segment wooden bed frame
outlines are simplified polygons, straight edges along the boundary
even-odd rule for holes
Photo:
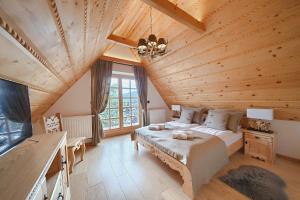
[[[192,199],[194,199],[194,195],[195,195],[192,188],[192,178],[190,172],[187,167],[187,166],[182,163],[166,153],[162,151],[142,138],[137,135],[136,134],[135,145],[136,150],[138,150],[138,144],[142,145],[144,147],[150,151],[150,152],[161,160],[165,163],[171,168],[179,172],[183,179],[183,191]],[[241,138],[241,139],[232,144],[233,145],[228,146],[227,153],[229,157],[243,147],[243,138]]]

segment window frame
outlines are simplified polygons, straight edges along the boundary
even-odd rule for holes
[[[109,120],[109,124],[110,128],[106,130],[104,130],[104,136],[107,137],[124,134],[135,130],[137,128],[141,127],[142,115],[142,110],[140,102],[138,96],[138,115],[139,123],[136,125],[132,125],[132,120],[131,122],[131,126],[124,127],[124,123],[123,106],[123,101],[122,88],[123,90],[122,83],[122,79],[124,79],[135,80],[134,75],[114,74],[113,73],[112,78],[118,78],[118,92],[119,108],[118,106],[119,114],[119,118],[111,118],[110,115],[110,110],[113,109],[117,109],[115,108],[111,108],[109,104],[109,119],[105,119],[105,120]],[[120,127],[118,128],[111,128],[111,119],[119,119],[119,123]],[[127,99],[130,99],[130,103],[131,105],[131,94],[130,92],[130,97]],[[130,105],[131,111],[132,112],[132,106]],[[131,114],[130,118],[132,118],[132,113]],[[118,98],[114,98],[112,99],[116,99]]]

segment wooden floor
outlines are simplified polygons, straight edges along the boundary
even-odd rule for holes
[[[183,193],[181,188],[182,182],[180,175],[176,172],[172,170],[148,152],[141,147],[138,154],[134,149],[129,136],[127,135],[103,140],[99,146],[88,148],[84,161],[76,164],[71,179],[71,194],[73,200],[174,200],[181,200],[188,199]],[[218,180],[216,177],[226,173],[229,169],[236,168],[243,164],[260,166],[268,169],[274,172],[285,180],[287,184],[286,190],[290,200],[300,199],[300,163],[294,162],[281,158],[277,158],[276,162],[273,166],[269,166],[260,161],[250,158],[244,157],[242,153],[237,153],[230,158],[230,162],[209,184],[202,187],[196,199],[208,199],[212,200],[217,199],[228,199],[232,200],[236,199],[241,200],[247,198],[229,187]]]

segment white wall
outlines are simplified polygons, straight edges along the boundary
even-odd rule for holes
[[[68,90],[55,102],[45,114],[45,117],[56,113],[60,113],[64,116],[86,115],[91,113],[90,103],[91,97],[91,72],[90,70],[85,74]],[[167,110],[166,115],[166,119],[168,116],[169,110],[167,106],[153,85],[149,78],[148,80],[148,100],[151,102],[147,105],[149,109],[163,108]],[[119,71],[133,74],[133,69],[131,66],[118,64],[113,64],[113,71]],[[33,130],[34,134],[41,132],[43,132],[43,126],[41,120],[34,124],[33,125]]]
[[[46,113],[46,116],[54,114],[58,112],[65,116],[82,115],[87,115],[91,113],[91,108],[90,104],[91,96],[91,72],[90,70],[85,74],[68,90],[54,103]]]

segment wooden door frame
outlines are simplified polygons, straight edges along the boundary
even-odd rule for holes
[[[140,102],[139,103],[139,115],[138,113],[139,120],[139,124],[135,126],[123,127],[123,106],[122,101],[123,103],[122,88],[122,78],[126,79],[127,78],[132,80],[133,79],[134,81],[134,74],[133,76],[129,75],[114,74],[113,73],[112,78],[118,78],[118,86],[119,102],[119,112],[120,128],[105,130],[104,133],[104,137],[111,137],[129,133],[133,132],[136,129],[140,127],[141,127],[142,115],[142,110]]]

